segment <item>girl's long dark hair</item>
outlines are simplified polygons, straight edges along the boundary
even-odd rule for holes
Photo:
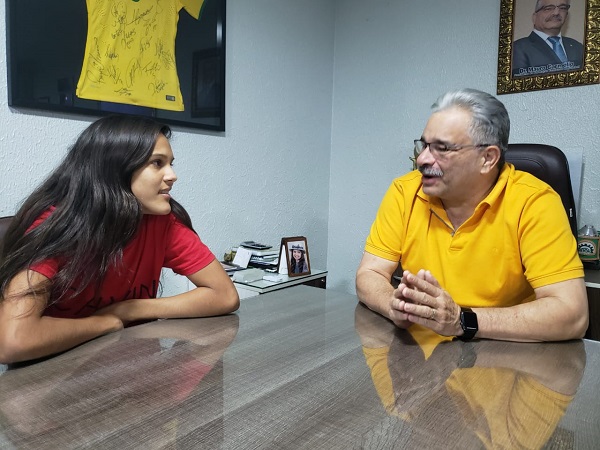
[[[49,293],[49,305],[67,296],[75,296],[91,283],[98,289],[109,267],[120,263],[124,247],[135,235],[143,216],[141,206],[131,190],[131,183],[134,172],[148,162],[160,133],[170,139],[171,131],[168,126],[143,117],[112,115],[98,120],[83,131],[62,162],[49,176],[23,203],[6,234],[0,255],[0,301],[4,299],[8,285],[17,274],[35,264],[47,259],[59,260],[59,269],[52,282],[30,287],[28,291],[19,294]],[[189,215],[179,203],[171,199],[172,212],[180,221],[193,230]],[[50,216],[38,226],[28,231],[36,219],[52,208]]]

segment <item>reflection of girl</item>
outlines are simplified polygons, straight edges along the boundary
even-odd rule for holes
[[[29,375],[24,378],[17,366],[1,374],[0,404],[1,444],[13,443],[10,448],[38,448],[41,438],[52,448],[76,448],[82,440],[94,435],[103,437],[95,442],[104,448],[116,448],[121,446],[123,433],[131,429],[132,423],[163,431],[160,437],[162,446],[169,448],[186,447],[185,443],[199,431],[195,404],[201,399],[204,407],[214,413],[215,432],[210,434],[210,442],[218,449],[223,438],[223,354],[236,336],[239,325],[238,315],[233,314],[220,317],[182,321],[160,320],[146,326],[129,328],[120,335],[114,334],[92,342],[83,351],[67,356],[68,364],[61,357],[42,362],[39,370],[27,371]],[[138,447],[155,447],[153,433],[145,433],[137,442]],[[82,397],[95,404],[83,414],[78,406]],[[101,419],[89,420],[96,412]],[[204,400],[205,391],[211,394]],[[148,375],[140,378],[140,372]],[[30,420],[37,413],[36,420]]]
[[[16,215],[7,233],[0,257],[0,361],[13,362],[41,357],[63,351],[101,335],[118,330],[133,322],[161,318],[214,316],[238,309],[239,301],[235,288],[220,264],[194,231],[189,215],[171,196],[170,191],[177,178],[172,166],[174,156],[169,142],[170,128],[149,119],[126,116],[109,116],[95,122],[82,133],[63,161],[47,180],[30,195]],[[156,298],[162,267],[167,267],[189,279],[198,288],[167,298]]]
[[[291,252],[291,272],[296,274],[308,272],[308,265],[305,256],[305,250],[302,244],[293,244]]]

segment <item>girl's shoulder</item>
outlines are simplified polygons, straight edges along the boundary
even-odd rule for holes
[[[144,215],[142,221],[142,226],[156,231],[161,230],[165,232],[172,231],[178,232],[184,230],[192,231],[185,225],[184,225],[172,212],[166,215]]]

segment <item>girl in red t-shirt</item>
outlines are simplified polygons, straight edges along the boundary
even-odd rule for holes
[[[170,128],[149,118],[115,115],[100,119],[84,130],[63,161],[26,200],[15,216],[5,238],[0,258],[0,362],[7,363],[32,359],[61,352],[100,335],[118,330],[132,322],[164,318],[198,317],[225,314],[238,309],[239,300],[236,290],[219,263],[193,230],[190,218],[184,208],[171,197],[170,191],[177,178],[172,166],[174,156],[169,142]],[[170,297],[156,298],[160,273],[163,266],[188,277],[197,289]]]

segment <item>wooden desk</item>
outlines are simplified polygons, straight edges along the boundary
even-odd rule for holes
[[[437,345],[428,360],[407,331],[395,329],[390,323],[358,304],[355,296],[334,291],[298,286],[258,296],[255,301],[243,302],[238,314],[216,318],[161,321],[134,327],[98,339],[43,362],[5,371],[0,365],[0,448],[44,448],[145,449],[167,448],[198,449],[375,449],[408,448],[449,449],[515,448],[516,442],[523,448],[539,447],[585,449],[597,448],[600,437],[600,343],[591,341],[538,344],[524,344],[488,341],[465,343],[457,341]],[[376,384],[366,361],[363,344],[368,354],[381,356]]]

